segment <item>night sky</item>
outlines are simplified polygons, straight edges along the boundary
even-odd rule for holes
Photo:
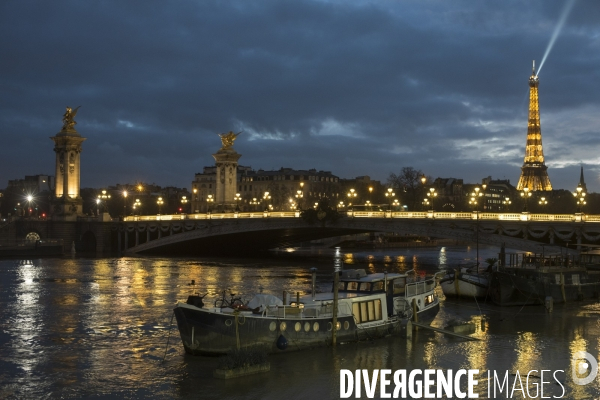
[[[365,174],[385,182],[389,174],[409,165],[434,177],[455,177],[473,184],[488,176],[518,182],[526,141],[528,96],[532,59],[539,65],[567,2],[559,0],[487,1],[434,0],[369,2],[365,1],[0,1],[0,168],[0,189],[10,180],[37,174],[54,174],[53,136],[60,131],[65,106],[79,107],[76,129],[84,136],[81,187],[97,187],[142,181],[167,186],[190,187],[194,174],[215,163],[211,155],[220,148],[219,132],[242,131],[234,147],[242,156],[240,164],[266,170],[284,168],[328,170],[345,179]],[[575,189],[583,164],[589,191],[600,191],[599,140],[600,122],[600,1],[576,1],[539,75],[541,123],[548,174],[555,189]]]

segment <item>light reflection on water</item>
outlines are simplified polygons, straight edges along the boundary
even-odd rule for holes
[[[547,314],[542,307],[498,308],[486,303],[445,301],[433,325],[440,327],[469,322],[481,341],[469,342],[421,329],[408,341],[395,337],[370,342],[270,356],[271,373],[241,378],[228,384],[211,378],[218,359],[185,355],[175,326],[170,325],[173,306],[192,292],[208,293],[205,303],[212,304],[225,288],[247,299],[261,285],[264,291],[280,295],[281,291],[308,293],[310,289],[310,266],[318,266],[318,290],[329,290],[333,262],[315,263],[285,259],[257,260],[134,258],[115,259],[59,259],[35,260],[31,263],[8,260],[0,261],[0,398],[72,397],[112,398],[133,397],[226,399],[339,398],[339,369],[411,369],[416,368],[465,369],[476,368],[484,375],[489,369],[499,373],[547,369],[564,369],[562,379],[567,389],[567,398],[583,398],[600,394],[597,380],[585,387],[574,386],[570,379],[570,357],[577,351],[584,350],[599,356],[600,329],[598,305],[555,305],[555,313]],[[340,252],[347,268],[364,267],[374,271],[399,271],[416,268],[437,270],[438,264],[455,265],[473,259],[473,251],[457,248],[434,248]],[[485,376],[481,374],[480,398],[487,398]],[[482,259],[495,256],[495,249],[479,249]],[[545,394],[560,394],[555,384]],[[161,363],[170,334],[165,364]]]

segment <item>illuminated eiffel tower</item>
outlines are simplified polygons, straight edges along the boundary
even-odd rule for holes
[[[517,186],[517,190],[522,190],[527,187],[529,191],[551,191],[552,187],[547,172],[547,167],[544,162],[544,157],[542,143],[538,97],[538,91],[539,79],[535,72],[535,62],[534,60],[532,74],[529,80],[530,92],[529,111],[526,150],[520,178]]]

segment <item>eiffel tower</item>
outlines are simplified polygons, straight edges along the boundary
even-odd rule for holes
[[[547,172],[547,167],[544,162],[544,157],[542,143],[538,97],[538,91],[539,79],[535,72],[535,62],[534,60],[532,74],[529,80],[530,92],[529,111],[526,150],[520,178],[516,189],[520,191],[527,187],[529,191],[551,191],[552,187]]]

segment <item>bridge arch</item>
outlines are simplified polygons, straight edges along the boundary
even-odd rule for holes
[[[572,237],[577,244],[584,240],[600,240],[600,224],[586,224],[573,220],[541,220],[524,219],[520,214],[497,216],[488,219],[469,213],[430,213],[407,213],[369,212],[359,215],[345,215],[337,221],[322,221],[311,224],[292,213],[246,213],[252,217],[240,218],[231,213],[207,215],[203,218],[189,219],[179,216],[170,220],[142,221],[125,221],[119,229],[123,232],[134,232],[138,236],[146,236],[149,240],[132,242],[130,236],[124,234],[123,240],[129,240],[129,246],[121,247],[132,253],[177,254],[228,254],[261,251],[277,247],[288,247],[302,241],[367,232],[384,232],[453,239],[518,249],[535,252],[559,252],[565,238]],[[152,229],[164,234],[155,236],[149,235]]]

